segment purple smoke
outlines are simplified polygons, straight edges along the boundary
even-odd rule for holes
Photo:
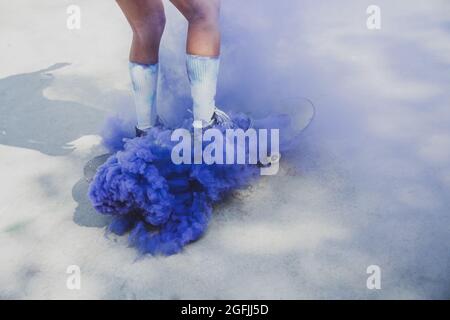
[[[120,235],[130,231],[129,242],[142,253],[171,255],[178,252],[187,244],[198,239],[206,231],[214,203],[223,199],[229,192],[246,185],[259,174],[258,167],[254,165],[224,165],[188,164],[174,165],[171,159],[171,151],[176,142],[170,140],[171,130],[158,127],[153,128],[145,137],[127,139],[127,135],[121,137],[121,133],[126,133],[118,119],[108,121],[112,127],[107,130],[111,135],[104,137],[105,144],[115,153],[98,170],[90,187],[89,196],[95,209],[102,214],[112,215],[114,219],[108,230]],[[247,123],[235,117],[235,123]]]
[[[130,127],[128,123],[123,123],[117,118],[107,120],[104,139],[104,143],[113,154],[98,170],[90,187],[89,196],[96,211],[115,217],[108,230],[120,235],[130,232],[129,243],[142,253],[170,255],[178,252],[187,244],[196,240],[203,235],[208,225],[214,204],[224,199],[227,194],[250,183],[259,176],[260,169],[257,165],[241,164],[173,164],[171,157],[172,149],[179,141],[171,141],[172,130],[161,127],[153,127],[145,137],[130,138]],[[277,115],[258,121],[251,121],[249,117],[242,114],[233,114],[232,118],[234,125],[246,131],[251,123],[267,129],[283,127],[286,131],[280,131],[281,148],[295,138],[285,117]],[[183,127],[188,128],[192,120],[187,119]],[[216,127],[224,133],[224,128]],[[247,156],[249,150],[246,145]]]
[[[112,232],[122,235],[129,232],[129,243],[143,253],[171,255],[178,252],[187,244],[198,239],[206,230],[214,205],[232,191],[247,185],[259,176],[259,168],[254,165],[173,165],[170,156],[170,150],[174,143],[170,141],[170,130],[154,128],[146,138],[133,138],[133,121],[124,121],[122,117],[116,117],[109,120],[103,132],[104,144],[113,154],[99,170],[90,187],[89,195],[94,206],[100,213],[115,216],[109,228]],[[295,1],[289,1],[290,5],[264,1],[265,10],[260,10],[261,1],[252,0],[248,2],[233,0],[223,3],[222,15],[223,47],[217,102],[226,111],[242,111],[261,117],[271,114],[284,112],[286,107],[281,100],[302,95],[307,68],[300,57],[304,53],[286,49],[290,43],[297,43],[301,38],[291,31],[296,29],[301,20],[286,16],[287,12],[302,12]],[[185,22],[178,13],[173,13],[170,20],[174,29],[169,29],[163,40],[161,55],[162,74],[158,105],[159,115],[172,127],[178,127],[187,114],[186,110],[190,105],[188,81],[184,71],[184,36],[176,28]],[[293,118],[291,111],[286,115],[254,122],[256,127],[289,128],[285,122]],[[280,131],[280,149],[282,153],[291,147],[298,129],[294,124],[289,130]],[[234,121],[240,121],[241,128],[246,122],[244,116],[234,116]],[[269,22],[274,20],[274,17],[284,17],[275,24]],[[249,15],[256,23],[248,23]],[[259,22],[267,22],[262,30]]]

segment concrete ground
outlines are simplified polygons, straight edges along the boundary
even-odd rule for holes
[[[98,132],[106,116],[119,108],[133,110],[126,64],[131,32],[115,3],[110,0],[40,1],[18,0],[0,3],[0,298],[30,299],[184,299],[248,299],[356,298],[361,299],[450,298],[450,89],[450,3],[446,1],[377,1],[381,11],[381,30],[368,30],[366,26],[368,1],[303,1],[229,0],[223,2],[223,52],[218,101],[224,109],[241,110],[257,115],[280,107],[275,101],[296,95],[310,98],[317,108],[316,118],[293,152],[286,155],[280,175],[265,178],[217,207],[209,230],[203,238],[175,256],[138,258],[135,251],[127,247],[125,238],[104,235],[107,219],[96,214],[86,198],[87,184],[81,179],[84,162],[102,152]],[[188,88],[183,67],[185,21],[167,2],[168,23],[161,51],[162,74],[160,110],[173,120],[188,108]],[[81,8],[81,30],[67,29],[67,7],[73,3]],[[381,271],[381,290],[367,289],[368,266],[377,265]],[[67,267],[77,265],[81,271],[81,290],[69,290]]]

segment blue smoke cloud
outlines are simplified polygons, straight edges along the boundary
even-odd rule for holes
[[[248,185],[260,175],[259,165],[243,164],[174,164],[171,157],[172,149],[179,142],[171,140],[172,130],[161,127],[153,127],[145,137],[130,138],[130,125],[115,117],[106,121],[104,143],[113,155],[99,168],[89,189],[89,196],[93,206],[98,212],[115,217],[108,229],[120,236],[130,231],[129,243],[142,253],[170,255],[177,253],[187,244],[196,240],[204,234],[210,219],[214,204],[224,199],[230,192]],[[282,126],[289,128],[286,118],[278,115],[257,121],[252,121],[244,114],[232,114],[233,123],[243,130],[247,130],[251,122],[256,125],[255,129],[270,129]],[[291,130],[284,130],[280,132],[281,149],[297,137],[290,135]],[[193,119],[188,119],[183,126],[187,128]],[[249,148],[246,144],[245,149],[248,158]],[[216,127],[224,133],[224,128]],[[194,148],[191,149],[193,159]],[[204,148],[208,142],[203,143]]]
[[[112,215],[114,219],[108,230],[120,235],[130,231],[129,242],[142,253],[171,255],[178,252],[187,244],[198,239],[206,230],[214,203],[218,202],[231,191],[246,185],[259,174],[258,167],[254,165],[190,165],[186,164],[176,165],[171,162],[171,151],[175,144],[170,138],[172,131],[156,126],[144,137],[127,139],[125,127],[116,117],[108,121],[109,130],[103,132],[111,134],[104,137],[105,143],[114,154],[99,169],[90,187],[89,196],[95,209],[102,214]]]
[[[130,119],[129,115],[116,116],[108,120],[102,133],[104,144],[113,154],[104,165],[100,167],[90,187],[89,196],[97,212],[115,217],[108,230],[120,235],[129,234],[129,243],[141,253],[170,255],[179,252],[187,244],[200,238],[207,228],[214,205],[232,191],[247,185],[259,176],[260,167],[253,165],[174,165],[171,160],[171,150],[175,142],[170,141],[171,129],[153,128],[146,137],[132,139],[134,119]],[[293,71],[302,69],[297,59],[289,59],[290,65],[285,65],[283,48],[286,42],[294,35],[291,31],[295,21],[287,17],[275,25],[265,23],[275,16],[280,17],[282,13],[294,10],[295,2],[289,1],[291,6],[288,11],[283,4],[265,2],[264,7],[271,10],[262,10],[260,1],[239,2],[235,1],[224,1],[222,8],[222,29],[223,33],[222,60],[217,99],[218,105],[229,112],[243,111],[263,120],[254,121],[257,128],[284,128],[280,133],[280,148],[282,152],[291,147],[297,132],[294,110],[283,110],[282,99],[299,96],[298,83],[301,74]],[[164,35],[161,56],[162,78],[157,111],[169,127],[179,127],[187,117],[186,109],[190,107],[189,88],[184,63],[184,35],[178,32],[176,38],[169,28]],[[249,117],[235,113],[232,118],[244,129]],[[174,24],[182,23],[179,14],[174,11],[168,13]],[[252,12],[252,23],[248,22],[246,12]],[[235,15],[238,7],[243,14]],[[292,74],[298,75],[298,79],[292,78]],[[257,21],[266,21],[260,25]],[[167,44],[164,40],[171,39]]]

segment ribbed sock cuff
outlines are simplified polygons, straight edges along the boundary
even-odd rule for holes
[[[220,61],[220,57],[206,57],[194,55],[187,54],[186,64],[187,68],[188,76],[190,81],[197,81],[210,80],[217,81],[217,77],[219,72]]]
[[[148,88],[151,82],[157,81],[158,74],[159,70],[159,63],[153,64],[148,65],[131,62],[129,62],[129,66],[130,74],[133,86],[135,89]]]

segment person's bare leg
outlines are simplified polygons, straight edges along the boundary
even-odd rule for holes
[[[165,25],[165,14],[162,0],[116,0],[128,21],[133,31],[133,38],[130,53],[130,61],[133,62],[143,64],[154,64],[159,62],[159,48]]]
[[[211,57],[220,56],[220,27],[219,23],[220,15],[220,0],[170,0],[188,21],[187,50],[186,48],[188,54],[201,56]]]
[[[218,113],[215,104],[215,99],[220,59],[220,28],[219,24],[220,10],[220,0],[170,0],[188,21],[188,29],[186,50],[187,54],[187,72],[189,77],[193,102],[193,115],[195,127],[206,127],[213,124]]]
[[[130,74],[133,85],[133,91],[136,109],[137,121],[136,131],[138,136],[144,134],[146,130],[157,124],[156,104],[156,100],[159,67],[158,63],[159,59],[159,48],[165,25],[165,15],[162,0],[116,0],[127,19],[133,31],[133,38],[130,53]]]

